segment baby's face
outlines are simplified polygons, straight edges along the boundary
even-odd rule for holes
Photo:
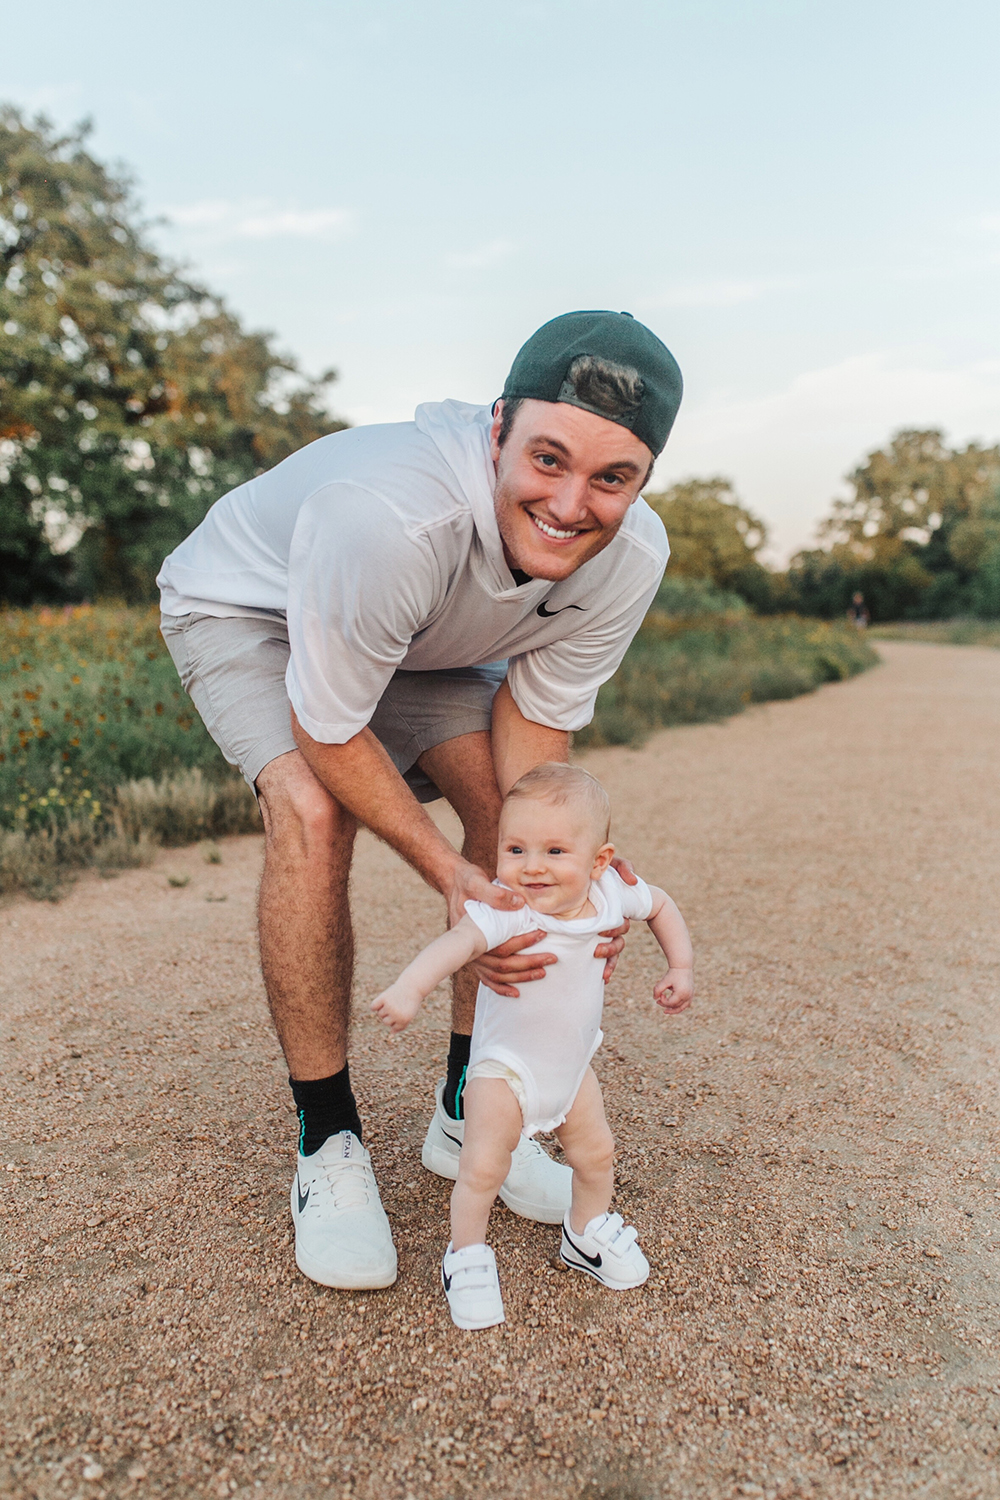
[[[586,811],[538,799],[518,797],[507,803],[501,813],[497,869],[500,882],[521,894],[531,907],[552,916],[575,915],[587,900],[591,880],[599,877],[610,862],[614,847],[606,842]]]

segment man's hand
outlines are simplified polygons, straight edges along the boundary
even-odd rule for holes
[[[481,957],[471,965],[479,980],[497,994],[511,998],[518,998],[519,992],[513,984],[544,978],[545,965],[556,962],[554,954],[534,954],[522,956],[520,951],[543,939],[545,933],[541,930],[516,937]],[[449,920],[453,925],[465,915],[465,901],[477,900],[495,908],[505,910],[520,910],[525,904],[522,897],[491,882],[482,870],[464,860],[456,866],[448,896]]]
[[[447,900],[449,926],[455,926],[465,915],[465,901],[475,900],[500,910],[518,910],[525,905],[524,899],[512,891],[493,884],[482,869],[466,860],[459,858],[454,863],[447,886],[441,889]]]
[[[688,1008],[692,1000],[694,991],[693,970],[670,967],[666,976],[654,986],[654,996],[661,1009],[668,1014],[678,1014]]]
[[[620,927],[606,931],[600,935],[610,940],[599,944],[595,950],[595,957],[606,959],[603,980],[605,984],[610,981],[624,946],[624,939],[630,929],[630,921],[626,918]],[[626,858],[615,856],[611,862],[611,866],[627,885],[636,885],[638,880],[631,862]]]
[[[556,955],[549,953],[523,953],[524,949],[544,939],[545,933],[542,929],[510,939],[499,947],[484,954],[471,966],[482,983],[499,995],[518,999],[520,992],[514,985],[544,978],[546,966],[557,962]]]
[[[375,999],[371,1004],[371,1010],[395,1034],[402,1032],[418,1013],[423,997],[415,987],[397,981]]]

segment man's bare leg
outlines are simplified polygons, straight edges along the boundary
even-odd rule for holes
[[[295,1234],[295,1260],[302,1274],[323,1285],[353,1290],[390,1286],[397,1274],[396,1252],[367,1151],[360,1143],[361,1131],[346,1064],[353,956],[348,884],[356,821],[321,787],[298,750],[272,760],[257,780],[266,836],[265,865],[259,896],[260,954],[270,1008],[289,1069],[300,1122],[299,1156],[290,1201]]]
[[[348,897],[348,882],[357,822],[321,786],[298,751],[291,751],[268,763],[257,783],[266,836],[265,861],[259,896],[259,923],[261,962],[271,1013],[292,1078],[304,1080],[328,1078],[346,1065],[353,963],[353,937]]]

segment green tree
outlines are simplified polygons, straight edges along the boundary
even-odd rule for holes
[[[17,603],[86,593],[140,600],[152,598],[158,564],[221,493],[271,466],[310,440],[345,426],[326,412],[323,395],[335,372],[313,381],[302,376],[293,359],[275,352],[268,334],[246,331],[224,303],[160,256],[152,245],[128,178],[113,173],[86,150],[88,124],[60,136],[43,116],[30,122],[10,107],[0,110],[0,326],[0,596]]]
[[[1000,575],[1000,449],[971,443],[962,448],[949,448],[940,429],[899,431],[884,448],[874,450],[848,477],[852,495],[835,501],[819,532],[827,547],[804,552],[794,559],[788,575],[789,592],[805,612],[841,613],[857,588],[864,593],[875,618],[937,617],[968,612],[991,613],[998,590],[989,580]]]
[[[766,527],[762,520],[740,503],[728,479],[719,478],[693,479],[675,484],[664,492],[645,496],[664,522],[671,545],[670,576],[709,580],[718,588],[735,592],[761,610],[772,606],[776,587],[774,576],[758,561],[757,554],[766,540]]]

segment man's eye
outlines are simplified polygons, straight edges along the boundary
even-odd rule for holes
[[[610,486],[619,487],[623,484],[623,477],[619,474],[611,473],[598,476],[600,483]]]
[[[558,463],[557,459],[553,454],[544,453],[537,455],[538,461],[548,467],[556,467]]]

